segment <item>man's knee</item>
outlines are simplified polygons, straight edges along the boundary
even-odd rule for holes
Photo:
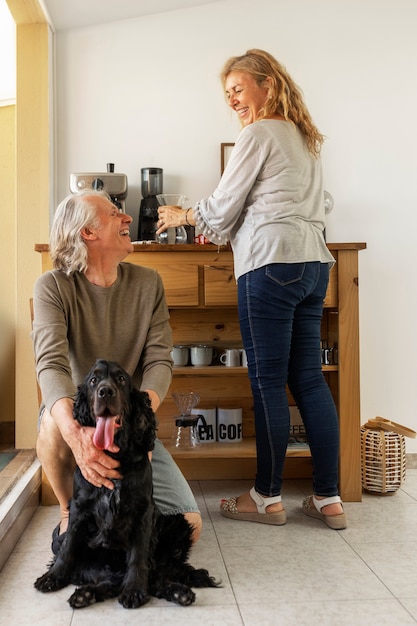
[[[64,440],[60,431],[53,418],[47,409],[45,409],[42,414],[36,445],[37,454],[40,460],[47,455],[53,454],[54,459],[69,462],[73,458],[71,450]]]

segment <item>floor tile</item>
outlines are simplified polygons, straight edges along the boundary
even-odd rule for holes
[[[74,612],[74,616],[71,626],[101,626],[111,619],[118,626],[128,626],[141,624],[145,626],[245,626],[237,607],[223,606],[209,607],[202,607],[197,604],[187,607],[174,606],[164,607],[155,607],[150,603],[138,609],[129,610],[122,607],[116,603],[96,606]]]
[[[270,598],[279,597],[280,602],[291,602],[295,597],[300,601],[318,601],[327,602],[330,597],[334,600],[365,599],[386,599],[392,596],[378,578],[347,544],[328,543],[324,534],[320,542],[307,536],[302,544],[281,542],[269,545],[246,545],[243,551],[242,546],[223,547],[222,553],[235,596],[238,604],[270,602]]]
[[[417,528],[415,528],[415,535],[416,541],[405,542],[397,541],[392,543],[372,541],[354,546],[355,550],[360,557],[366,562],[368,566],[396,598],[415,598],[417,587]]]
[[[402,606],[411,614],[417,623],[417,599],[415,596],[414,598],[410,598],[402,599],[400,601]]]
[[[293,602],[282,604],[273,610],[264,604],[244,604],[240,608],[245,626],[319,626],[326,624],[333,626],[368,626],[372,625],[385,626],[415,626],[415,621],[403,607],[395,600],[374,600],[362,601],[351,600],[340,602],[331,601],[323,602]]]

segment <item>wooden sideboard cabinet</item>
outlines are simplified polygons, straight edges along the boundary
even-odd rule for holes
[[[189,480],[238,478],[253,479],[256,471],[253,407],[250,385],[245,367],[224,367],[215,359],[212,365],[205,367],[174,367],[171,387],[158,412],[159,435]],[[174,344],[211,344],[217,356],[226,348],[242,346],[237,311],[237,289],[233,271],[233,256],[229,246],[201,245],[149,245],[135,244],[134,251],[126,260],[132,263],[152,267],[160,273],[165,287],[167,302],[170,312]],[[323,366],[323,370],[335,400],[340,420],[340,492],[344,501],[361,501],[361,493],[359,342],[358,278],[358,252],[366,248],[366,243],[327,244],[337,262],[331,272],[322,325],[322,339],[337,350],[337,363]],[[206,443],[192,450],[175,449],[173,438],[175,417],[179,414],[171,393],[193,391],[200,395],[199,407],[206,408],[222,407],[227,408],[241,407],[243,416],[243,441],[235,443]],[[284,476],[295,478],[312,477],[311,457],[308,449],[288,448]],[[38,244],[34,248],[42,254],[42,272],[52,268],[47,245]],[[295,403],[289,394],[290,405]]]

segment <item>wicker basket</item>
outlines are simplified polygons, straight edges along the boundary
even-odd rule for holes
[[[397,491],[405,479],[406,467],[405,440],[404,435],[415,438],[416,432],[383,418],[376,418],[367,422],[361,429],[362,484],[364,489],[370,492],[389,495]]]
[[[395,492],[401,485],[405,478],[405,438],[397,433],[361,427],[362,479],[362,484],[364,489],[371,492],[384,493]]]

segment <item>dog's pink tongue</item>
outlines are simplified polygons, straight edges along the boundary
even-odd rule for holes
[[[93,439],[94,445],[98,448],[102,450],[110,448],[113,443],[114,439],[114,432],[116,427],[116,423],[117,416],[111,417],[96,417],[96,424],[95,433]]]

